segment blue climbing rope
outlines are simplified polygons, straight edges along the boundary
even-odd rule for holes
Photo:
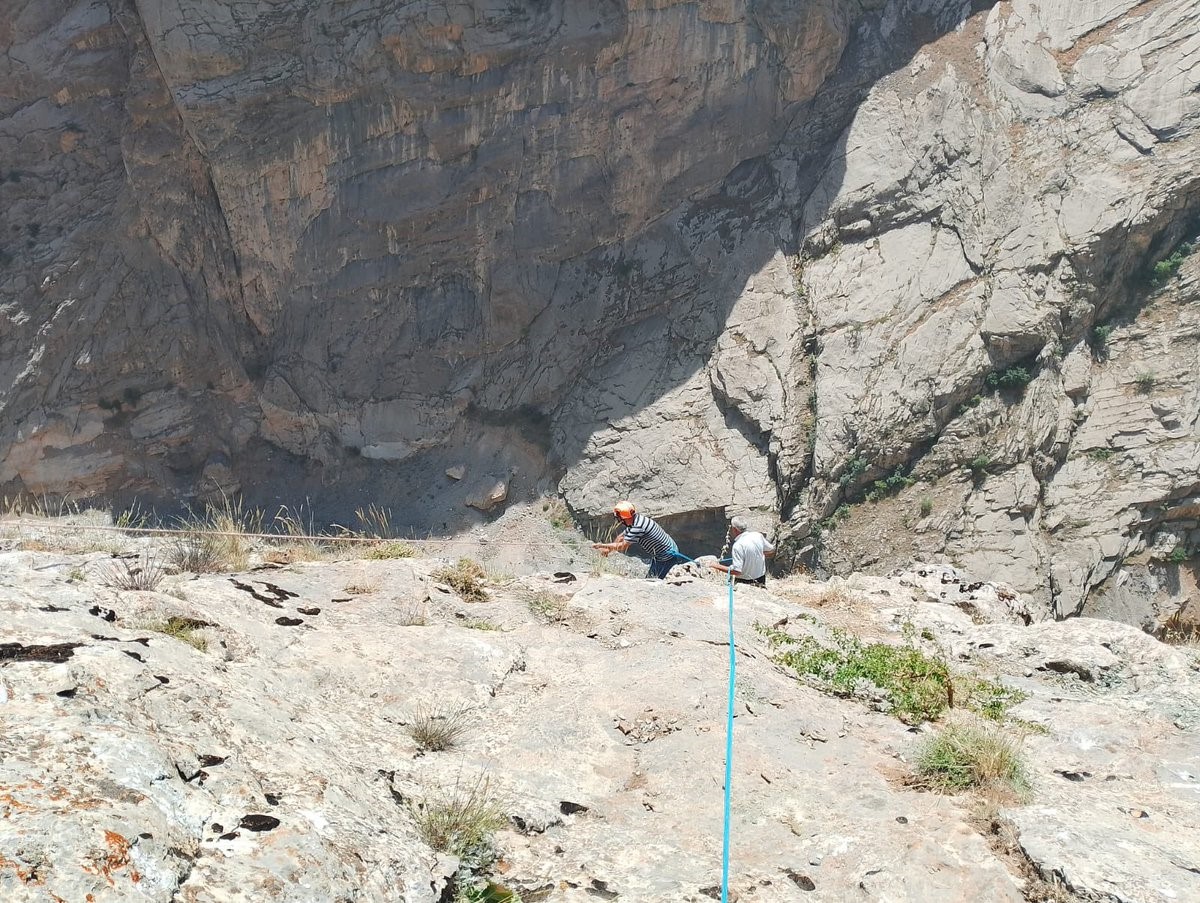
[[[721,902],[727,903],[728,894],[731,828],[730,824],[733,747],[733,727],[734,697],[736,674],[736,657],[734,639],[734,585],[732,573],[727,572],[729,594],[728,615],[729,637],[729,652],[730,656],[727,709],[723,823],[722,880]]]
[[[721,903],[728,903],[728,893],[731,835],[731,802],[733,747],[733,723],[735,699],[736,667],[736,655],[734,625],[734,581],[732,573],[727,570],[728,602],[729,661],[728,697],[727,704],[723,815],[722,877],[721,884]],[[674,549],[674,555],[691,563],[698,564],[695,560]],[[731,559],[718,559],[720,564],[731,564]]]

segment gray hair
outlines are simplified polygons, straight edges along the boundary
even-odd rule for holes
[[[732,518],[730,522],[731,529],[740,532],[744,532],[749,529],[749,525],[747,519],[741,515],[737,515]]]

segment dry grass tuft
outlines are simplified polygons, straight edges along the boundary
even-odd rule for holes
[[[441,568],[433,572],[432,578],[449,586],[465,601],[470,602],[486,601],[489,597],[486,587],[487,573],[481,565],[469,558],[460,558],[455,565]]]
[[[305,506],[300,506],[293,510],[282,504],[273,519],[274,530],[282,535],[281,550],[286,557],[282,563],[323,560],[326,556],[325,550],[320,541],[307,538],[318,534],[311,511]]]
[[[425,843],[435,850],[464,858],[476,855],[478,850],[489,845],[493,834],[507,822],[500,802],[490,788],[490,780],[481,774],[473,783],[463,783],[460,779],[451,787],[437,791],[415,805],[413,814],[418,834]]]
[[[455,747],[468,731],[474,721],[471,717],[472,707],[463,705],[449,706],[435,704],[430,706],[422,705],[415,707],[406,724],[406,730],[422,751],[431,752],[444,751]]]
[[[263,513],[259,510],[245,508],[241,500],[222,497],[221,505],[207,505],[202,515],[191,515],[179,520],[180,534],[174,539],[168,553],[171,565],[178,570],[193,573],[216,573],[245,570],[249,563],[250,541],[244,534],[262,532]]]
[[[214,626],[207,622],[181,616],[171,616],[162,621],[151,621],[138,625],[137,629],[153,631],[172,637],[185,643],[202,652],[207,651],[207,640],[196,632],[206,627]]]
[[[165,567],[155,553],[149,553],[133,559],[120,558],[106,565],[100,572],[100,580],[110,588],[119,590],[152,591],[157,589],[165,575]]]
[[[916,763],[917,782],[927,788],[950,793],[973,790],[1003,795],[1008,794],[1017,799],[1023,799],[1029,792],[1027,770],[1021,755],[1022,735],[1007,733],[999,726],[985,726],[963,720],[948,724],[920,747]]]
[[[370,560],[382,560],[405,559],[417,557],[418,553],[416,548],[407,542],[399,541],[392,541],[368,547],[361,557]]]
[[[559,595],[547,590],[537,590],[528,597],[528,606],[533,615],[544,622],[552,624],[562,624],[566,619],[566,601]]]
[[[406,627],[415,626],[427,626],[428,620],[424,603],[419,604],[414,602],[408,605],[400,611],[399,618],[400,626]]]

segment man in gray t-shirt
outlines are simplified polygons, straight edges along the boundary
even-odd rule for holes
[[[745,518],[736,515],[730,522],[730,535],[733,540],[730,565],[724,565],[717,563],[710,565],[716,570],[732,574],[736,583],[750,583],[762,586],[766,584],[766,560],[774,556],[776,547],[761,533],[749,530]]]

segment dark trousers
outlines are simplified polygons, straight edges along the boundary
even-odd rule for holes
[[[742,584],[750,584],[765,587],[766,583],[766,574],[756,579],[747,579],[739,577],[735,578],[735,583]]]
[[[669,571],[677,562],[675,558],[670,558],[661,560],[651,560],[647,576],[659,579],[665,579]]]

